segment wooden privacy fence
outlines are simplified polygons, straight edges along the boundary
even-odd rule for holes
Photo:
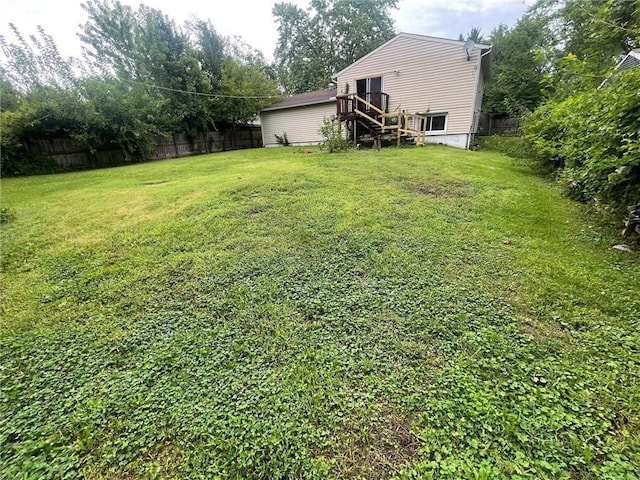
[[[519,136],[522,134],[521,129],[521,120],[515,117],[493,118],[488,115],[483,113],[480,117],[479,132],[480,135],[494,135],[515,136]]]
[[[157,145],[148,160],[175,158],[199,154],[260,147],[262,146],[261,127],[257,125],[248,125],[224,132],[211,131],[191,137],[183,133],[174,133],[171,138],[157,137]],[[56,138],[52,139],[33,139],[24,143],[28,153],[52,158],[61,168],[70,170],[114,166],[128,163],[125,156],[125,152],[120,148],[102,149],[92,153],[85,148],[76,144],[69,138]]]

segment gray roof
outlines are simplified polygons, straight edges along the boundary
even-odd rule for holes
[[[618,66],[617,69],[620,70],[628,68],[640,66],[640,48],[630,51]]]
[[[629,68],[636,67],[640,67],[640,48],[636,48],[627,53],[623,59],[615,68],[613,72],[608,75],[600,84],[597,88],[599,90],[606,84],[611,76],[617,72]]]
[[[325,103],[335,101],[336,91],[335,87],[330,89],[326,89],[289,96],[278,102],[263,109],[262,111],[269,111],[297,107]]]

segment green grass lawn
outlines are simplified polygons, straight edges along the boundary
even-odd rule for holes
[[[640,474],[640,256],[610,249],[615,240],[579,205],[563,197],[552,185],[502,155],[432,146],[328,155],[295,148],[251,150],[68,174],[2,180],[2,203],[15,217],[2,225],[2,313],[0,323],[0,477],[21,479],[62,478],[402,478],[467,479],[516,478],[636,479]]]

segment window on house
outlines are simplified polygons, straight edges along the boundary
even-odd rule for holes
[[[372,92],[382,92],[382,77],[373,77],[369,78],[356,80],[356,93],[360,96],[364,96],[365,93]]]
[[[440,132],[445,131],[446,127],[446,114],[434,114],[430,115],[426,115],[426,119],[422,119],[418,118],[410,120],[410,126],[417,129],[422,131],[433,132]]]
[[[429,115],[426,120],[426,131],[444,131],[446,123],[446,114],[437,114],[435,115]]]

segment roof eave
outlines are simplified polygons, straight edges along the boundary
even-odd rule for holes
[[[268,107],[261,110],[261,112],[270,111],[280,110],[294,108],[308,106],[321,104],[335,102],[336,98],[335,96],[328,99],[320,100],[309,102],[281,106],[273,107]]]

